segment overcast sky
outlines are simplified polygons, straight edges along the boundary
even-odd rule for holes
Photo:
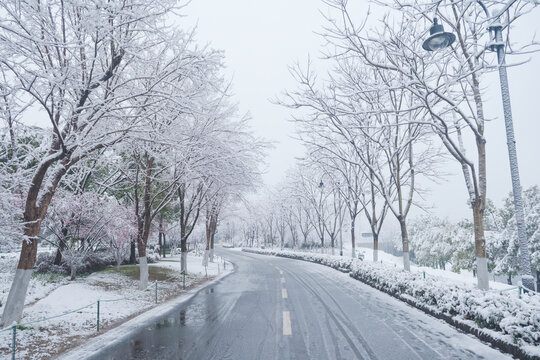
[[[295,87],[287,68],[296,62],[305,63],[309,54],[315,58],[319,56],[322,42],[316,31],[320,31],[324,21],[319,11],[325,11],[325,6],[319,0],[274,0],[270,1],[238,0],[194,0],[183,12],[188,15],[180,21],[185,21],[187,27],[198,24],[197,37],[200,42],[209,43],[214,47],[224,50],[229,74],[233,79],[235,96],[243,111],[250,111],[254,130],[260,135],[275,142],[275,148],[269,153],[267,171],[264,176],[265,183],[272,185],[282,180],[287,169],[295,163],[295,157],[302,156],[302,147],[294,138],[294,126],[289,121],[289,111],[269,102],[285,89]],[[540,54],[535,54],[528,63],[509,69],[510,85],[521,174],[524,188],[534,184],[540,184]],[[488,196],[499,204],[511,189],[510,178],[498,78],[496,73],[489,76],[485,97],[487,117],[495,120],[487,125]],[[439,215],[447,216],[455,220],[471,216],[466,204],[467,198],[463,178],[458,172],[458,167],[449,161],[447,169],[455,174],[439,185],[430,184],[430,194],[426,200],[427,206],[433,206]],[[540,34],[540,8],[518,20],[511,32],[513,39],[532,38],[535,33]],[[356,10],[359,19],[365,15],[367,1],[362,1]],[[373,9],[372,17],[378,17],[383,13]]]

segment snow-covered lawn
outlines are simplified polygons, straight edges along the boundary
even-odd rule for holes
[[[523,295],[520,300],[517,291],[502,291],[498,289],[491,291],[480,291],[468,282],[432,273],[424,279],[422,272],[406,272],[390,261],[374,263],[368,260],[362,261],[350,258],[317,253],[297,252],[288,250],[254,249],[243,249],[261,254],[274,255],[318,263],[348,272],[350,276],[397,297],[416,306],[447,317],[458,323],[463,324],[497,340],[517,347],[529,355],[540,356],[540,296]]]
[[[476,286],[477,280],[471,271],[463,270],[459,273],[448,270],[437,269],[425,266],[418,266],[411,262],[411,272],[416,273],[426,273],[426,277],[430,275],[434,275],[440,278],[444,278],[458,284],[464,284],[472,286]],[[403,257],[393,255],[380,250],[378,252],[378,261],[384,264],[393,266],[398,269],[403,267]],[[498,281],[494,281],[493,277],[490,277],[490,288],[492,289],[503,290],[516,289],[515,293],[518,294],[517,285],[511,285]],[[372,248],[360,247],[356,247],[356,254],[361,253],[364,255],[364,260],[368,262],[373,262],[373,252]],[[351,253],[350,248],[347,248],[344,243],[344,257],[350,257]],[[319,254],[322,252],[314,249],[308,252]],[[339,250],[335,249],[335,255],[339,254]],[[327,255],[330,255],[329,250],[325,249]]]
[[[444,278],[458,284],[464,284],[472,286],[476,285],[477,281],[476,277],[474,277],[471,271],[466,271],[464,270],[458,273],[448,270],[437,269],[430,267],[422,266],[418,266],[412,263],[411,264],[411,272],[416,273],[421,273],[425,272],[427,277],[429,275],[434,275],[440,278]],[[403,258],[389,254],[380,250],[378,252],[378,260],[384,264],[390,264],[397,268],[403,267]],[[516,288],[516,286],[491,280],[490,278],[490,289],[505,290]],[[360,247],[356,250],[365,256],[365,261],[369,262],[373,262],[373,251],[371,248]],[[344,252],[345,255],[350,255],[350,251]],[[519,294],[516,289],[516,294]]]
[[[155,280],[157,280],[158,296],[158,304],[183,294],[188,290],[223,271],[223,260],[218,258],[205,269],[201,264],[203,258],[188,254],[188,273],[186,277],[186,291],[183,290],[183,277],[180,271],[179,257],[168,257],[157,263],[149,266],[150,280],[152,284],[144,291],[138,290],[138,266],[124,265],[118,272],[114,266],[73,281],[63,277],[54,277],[57,281],[53,283],[49,282],[47,276],[38,274],[31,282],[31,287],[24,311],[21,325],[17,330],[17,358],[47,359],[80,344],[90,337],[96,335],[97,311],[97,301],[100,300],[100,332],[104,332],[141,313],[155,306]],[[4,258],[1,262],[2,269],[1,282],[4,301],[8,291],[13,273],[13,259]],[[0,354],[7,357],[11,352],[12,330],[0,332]],[[39,320],[69,313],[69,314],[43,321]],[[228,264],[227,269],[232,269],[232,265]]]

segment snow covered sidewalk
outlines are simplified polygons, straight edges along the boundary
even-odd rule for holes
[[[169,257],[149,266],[150,280],[152,284],[144,291],[138,290],[139,266],[125,265],[118,271],[113,266],[72,282],[62,278],[55,284],[37,281],[33,283],[34,294],[43,294],[42,299],[32,295],[32,301],[25,306],[22,320],[16,331],[17,339],[17,358],[48,359],[79,345],[97,334],[97,305],[99,299],[99,313],[100,333],[109,330],[143,312],[156,306],[156,282],[157,284],[157,303],[161,304],[188,291],[223,272],[223,259],[217,259],[206,268],[201,265],[203,258],[189,254],[188,259],[188,273],[185,280],[186,290],[183,289],[183,276],[180,271],[179,257]],[[12,333],[10,329],[0,333],[0,355],[5,356],[11,355]]]
[[[332,255],[278,250],[244,249],[244,251],[290,258],[318,263],[340,270],[349,272],[350,276],[389,294],[444,320],[491,343],[505,351],[521,358],[540,358],[540,296],[523,295],[521,300],[516,292],[496,290],[487,292],[476,289],[472,286],[432,275],[424,279],[423,273],[405,272],[391,264],[376,263]]]

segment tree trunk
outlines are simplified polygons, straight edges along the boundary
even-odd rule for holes
[[[163,258],[167,257],[166,256],[166,234],[164,233],[162,234],[163,238],[162,236],[163,242]]]
[[[72,263],[71,266],[70,275],[70,279],[71,281],[75,280],[76,276],[76,272],[77,268],[75,263]]]
[[[54,262],[53,264],[57,266],[61,265],[62,257],[62,250],[63,252],[66,246],[66,243],[64,239],[61,239],[55,256]]]
[[[148,265],[146,256],[139,256],[140,279],[139,288],[140,290],[144,290],[148,287],[149,277]]]
[[[475,247],[477,271],[477,285],[480,290],[489,290],[489,275],[487,263],[486,250],[483,219],[484,212],[482,204],[478,200],[473,203],[474,236],[475,238]]]
[[[211,230],[211,226],[209,223],[206,228],[206,245],[204,255],[202,261],[202,265],[206,267],[208,266],[208,262],[210,253]]]
[[[408,233],[405,219],[401,216],[398,220],[400,224],[401,235],[402,239],[403,259],[403,266],[405,271],[410,271],[409,245],[408,237]]]
[[[378,262],[378,234],[374,233],[373,234],[373,262]]]
[[[142,240],[138,242],[138,255],[140,274],[140,282],[139,287],[142,291],[148,287],[149,274],[148,269],[148,265],[146,253],[146,241]]]
[[[130,244],[130,255],[129,264],[135,265],[136,263],[136,243],[133,239]]]
[[[512,285],[512,275],[510,274],[508,274],[507,280],[507,284],[510,285]]]
[[[140,274],[140,278],[139,289],[143,290],[147,288],[148,286],[149,276],[147,259],[146,254],[146,247],[144,243],[140,242],[138,244],[138,255]]]
[[[352,247],[351,252],[351,257],[354,258],[356,257],[355,242],[355,217],[351,217],[351,243]]]
[[[37,239],[39,232],[41,222],[36,219],[32,222],[27,222],[24,231],[25,238],[30,240],[23,240],[22,247],[18,264],[2,316],[1,327],[9,326],[14,322],[20,322],[22,315],[25,300],[29,283],[31,279],[37,254],[37,249],[38,243]]]
[[[181,270],[183,273],[187,273],[187,251],[185,252],[181,252]]]
[[[54,140],[50,149],[48,159],[40,164],[33,175],[32,181],[25,200],[25,208],[23,217],[25,225],[23,233],[22,245],[17,268],[15,275],[4,309],[0,326],[10,325],[15,321],[20,321],[27,291],[37,256],[38,237],[42,221],[46,213],[51,200],[60,181],[69,168],[68,163],[62,161],[63,167],[57,171],[49,184],[48,190],[42,194],[39,206],[37,203],[38,197],[47,172],[50,166],[55,162],[66,157],[66,151],[60,151],[60,143]]]
[[[163,249],[162,242],[162,235],[161,230],[158,234],[158,243],[159,249],[158,254],[161,255],[162,253],[162,247]]]
[[[215,228],[214,228],[211,235],[210,243],[209,260],[210,262],[214,262],[214,244],[215,232]]]
[[[181,271],[183,272],[187,272],[187,240],[184,236],[181,240]]]
[[[58,266],[61,264],[62,258],[62,251],[64,251],[66,244],[65,240],[67,237],[68,231],[67,227],[63,226],[61,231],[62,235],[62,237],[59,244],[54,261],[54,265]]]

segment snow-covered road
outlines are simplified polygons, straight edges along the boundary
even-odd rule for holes
[[[130,338],[122,343],[103,347],[102,351],[93,355],[92,359],[321,359],[504,359],[511,358],[473,338],[389,296],[352,279],[347,275],[320,265],[282,258],[220,250],[220,252],[236,264],[236,272],[210,286],[151,325],[135,330]]]

